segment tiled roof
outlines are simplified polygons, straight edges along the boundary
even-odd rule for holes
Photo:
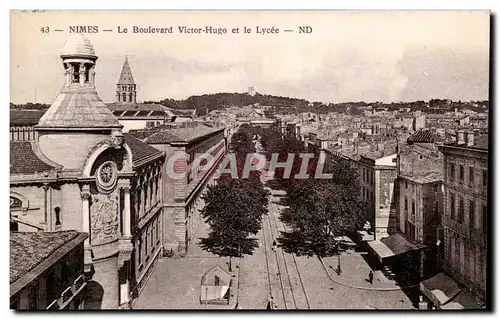
[[[55,168],[40,159],[33,150],[32,146],[32,142],[28,141],[10,141],[10,174],[32,174],[34,173],[48,171]]]
[[[419,130],[409,137],[407,141],[411,143],[411,142],[416,143],[435,143],[441,141],[441,138],[440,138],[433,132],[429,130]]]
[[[16,281],[35,267],[48,257],[61,246],[73,239],[79,234],[77,231],[71,230],[66,231],[54,232],[10,232],[10,284]]]
[[[38,124],[39,120],[46,111],[47,110],[36,110],[16,109],[10,109],[10,126],[30,126]]]
[[[143,110],[148,111],[165,111],[169,108],[161,104],[153,103],[107,103],[106,106],[112,111],[139,111]]]
[[[444,143],[446,145],[458,147],[462,147],[474,149],[484,150],[488,151],[489,141],[488,142],[489,136],[486,134],[475,134],[474,139],[474,143],[472,146],[468,146],[465,144],[457,144],[457,142]]]
[[[488,140],[489,136],[487,135],[481,135],[476,137],[474,143],[474,147],[482,149],[488,149]]]
[[[169,111],[173,113],[173,115],[178,116],[187,116],[191,117],[195,115],[195,109],[181,109],[169,108]]]
[[[74,83],[69,87],[63,88],[59,95],[39,121],[38,127],[55,129],[60,128],[115,128],[122,127],[116,118],[99,97],[94,88],[90,86],[80,87],[78,83]]]
[[[132,135],[125,133],[124,136],[125,141],[130,148],[132,152],[132,158],[134,166],[139,166],[143,164],[148,162],[147,159],[151,158],[155,158],[163,153],[162,151],[155,148],[143,142]]]
[[[373,159],[377,159],[394,154],[398,151],[396,150],[397,146],[396,144],[390,144],[388,145],[384,145],[384,149],[383,150],[369,149],[371,150],[361,151],[360,149],[359,153],[363,156],[367,158]]]
[[[414,172],[411,174],[400,174],[401,177],[421,184],[434,182],[443,180],[443,176],[442,172]]]
[[[187,143],[197,139],[215,132],[223,130],[223,128],[217,128],[209,127],[205,125],[197,125],[199,126],[188,128],[190,127],[184,127],[168,130],[164,130],[156,133],[146,138],[146,142],[149,144],[165,144],[177,142],[183,143]]]

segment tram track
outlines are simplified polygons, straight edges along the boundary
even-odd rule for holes
[[[287,277],[293,297],[294,305],[295,309],[310,309],[310,305],[306,290],[303,281],[298,265],[296,261],[296,257],[292,254],[285,253],[283,249],[279,248],[281,253],[286,270]],[[279,237],[280,231],[279,223],[275,214],[271,213],[270,220],[270,225],[274,224],[274,228],[276,231],[277,237]],[[276,207],[279,212],[279,205],[273,203]],[[285,230],[285,225],[281,223],[283,230]],[[296,273],[296,276],[292,276],[291,273]],[[288,267],[288,265],[293,265],[292,267]]]

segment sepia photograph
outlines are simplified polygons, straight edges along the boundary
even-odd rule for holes
[[[492,13],[485,10],[398,11],[270,10],[250,11],[10,10],[10,234],[10,309],[18,311],[113,310],[248,310],[281,311],[285,310],[450,311],[464,310],[484,312],[492,309],[492,295],[491,172],[489,129]]]

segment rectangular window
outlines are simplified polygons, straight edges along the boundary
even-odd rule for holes
[[[405,189],[408,189],[408,184],[405,180]]]
[[[469,184],[473,185],[474,183],[474,169],[473,167],[469,167]]]
[[[476,228],[475,221],[475,203],[472,199],[469,203],[469,227],[474,229]]]
[[[458,221],[459,223],[463,223],[464,221],[464,201],[462,197],[460,197],[459,200],[459,210]]]
[[[455,166],[454,164],[450,164],[449,179],[451,181],[455,180],[454,179],[455,171]]]
[[[459,179],[461,182],[464,181],[464,167],[465,166],[461,165],[459,167]]]
[[[414,216],[415,212],[415,200],[412,199],[412,213]]]
[[[455,210],[455,196],[452,194],[450,194],[450,217],[451,219],[455,219],[456,218],[455,215],[456,211]]]
[[[404,209],[407,213],[408,209],[408,200],[406,196],[405,195],[404,205]]]
[[[482,180],[483,186],[487,186],[488,182],[488,175],[487,170],[484,170],[483,168],[482,173]]]

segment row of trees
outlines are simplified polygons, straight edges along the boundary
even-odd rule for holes
[[[248,153],[255,153],[255,147],[251,135],[244,131],[239,131],[232,136],[230,147],[231,152],[235,155],[238,169],[238,179],[234,179],[228,174],[222,174],[214,186],[209,186],[203,197],[206,204],[201,213],[210,227],[209,235],[201,241],[202,248],[220,256],[230,257],[229,270],[232,271],[231,258],[245,255],[251,255],[258,244],[256,239],[251,236],[256,235],[261,228],[263,215],[267,214],[269,192],[265,190],[260,178],[259,172],[252,172],[247,179],[242,179],[243,164]],[[221,165],[226,165],[224,161]]]
[[[294,138],[281,139],[281,133],[275,129],[269,129],[262,133],[261,140],[269,158],[277,153],[280,161],[286,161],[287,154],[294,154],[294,160],[290,177],[283,176],[283,169],[277,170],[275,174],[274,185],[286,189],[287,193],[285,203],[288,207],[282,212],[281,219],[288,227],[289,231],[282,233],[279,239],[280,245],[287,251],[291,253],[324,256],[337,254],[345,247],[338,237],[344,235],[350,230],[362,229],[367,221],[373,223],[373,219],[368,202],[360,199],[360,188],[357,171],[342,162],[332,163],[324,166],[323,173],[332,173],[332,179],[314,179],[319,156],[315,156],[309,163],[307,167],[308,179],[295,179],[294,175],[300,171],[303,160],[297,155],[307,151],[303,143]]]

